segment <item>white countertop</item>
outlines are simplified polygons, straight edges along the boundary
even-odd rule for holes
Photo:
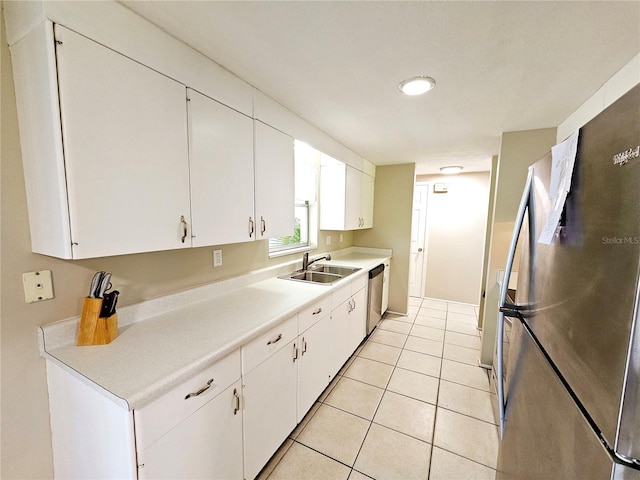
[[[202,370],[252,339],[325,295],[367,272],[392,255],[365,249],[352,249],[345,254],[334,258],[330,264],[357,267],[361,270],[329,286],[276,278],[283,266],[273,269],[272,277],[220,293],[220,289],[197,289],[166,297],[160,300],[173,308],[146,318],[133,318],[120,323],[119,335],[108,345],[79,347],[74,344],[78,318],[71,319],[42,327],[43,356],[52,361],[130,410],[137,409]],[[129,316],[143,316],[144,309],[134,307],[129,308]],[[60,345],[60,331],[65,331],[67,344]],[[283,267],[289,271],[295,268]],[[70,331],[74,336],[68,339]]]

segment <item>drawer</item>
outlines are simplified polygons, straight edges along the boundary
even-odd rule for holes
[[[299,312],[298,317],[298,332],[301,334],[318,321],[330,313],[331,309],[331,295],[327,295],[310,306]]]
[[[360,277],[353,280],[352,279],[351,286],[351,291],[352,295],[356,293],[363,288],[367,287],[368,280],[368,276],[366,273],[365,275],[361,275]]]
[[[331,306],[332,310],[334,310],[348,299],[351,297],[352,288],[351,287],[351,283],[350,283],[335,290],[332,294]]]
[[[160,438],[167,432],[239,379],[241,374],[240,355],[240,349],[236,351],[219,361],[199,374],[186,381],[164,395],[138,410],[134,410],[134,416],[136,435],[136,447],[139,452],[143,450]]]
[[[291,341],[298,337],[297,315],[294,315],[254,340],[242,347],[242,371],[245,375],[258,365],[285,346]]]

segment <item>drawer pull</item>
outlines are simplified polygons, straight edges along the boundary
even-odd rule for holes
[[[213,378],[208,381],[206,385],[196,392],[190,393],[185,396],[185,400],[189,399],[189,398],[198,396],[205,392],[207,390],[212,386],[214,380]]]
[[[322,312],[322,308],[319,308],[313,312],[312,315],[317,315],[321,313]]]
[[[233,394],[234,396],[234,403],[235,401],[234,408],[234,415],[236,415],[240,409],[240,398],[238,394],[237,389],[234,388]]]
[[[280,333],[276,338],[267,342],[267,346],[268,345],[274,344],[278,342],[282,339],[282,333]]]

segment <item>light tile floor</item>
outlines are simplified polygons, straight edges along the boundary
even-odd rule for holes
[[[493,417],[487,372],[478,366],[480,339],[476,325],[477,307],[435,300],[410,297],[409,316],[388,315],[346,364],[305,417],[259,475],[260,480],[295,479],[349,480],[374,479],[423,480],[494,479],[498,445],[498,433]]]

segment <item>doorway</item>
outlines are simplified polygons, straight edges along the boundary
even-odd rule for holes
[[[426,257],[427,243],[427,208],[428,202],[429,184],[416,184],[414,190],[412,218],[409,276],[409,296],[416,297],[423,297],[425,289]]]

